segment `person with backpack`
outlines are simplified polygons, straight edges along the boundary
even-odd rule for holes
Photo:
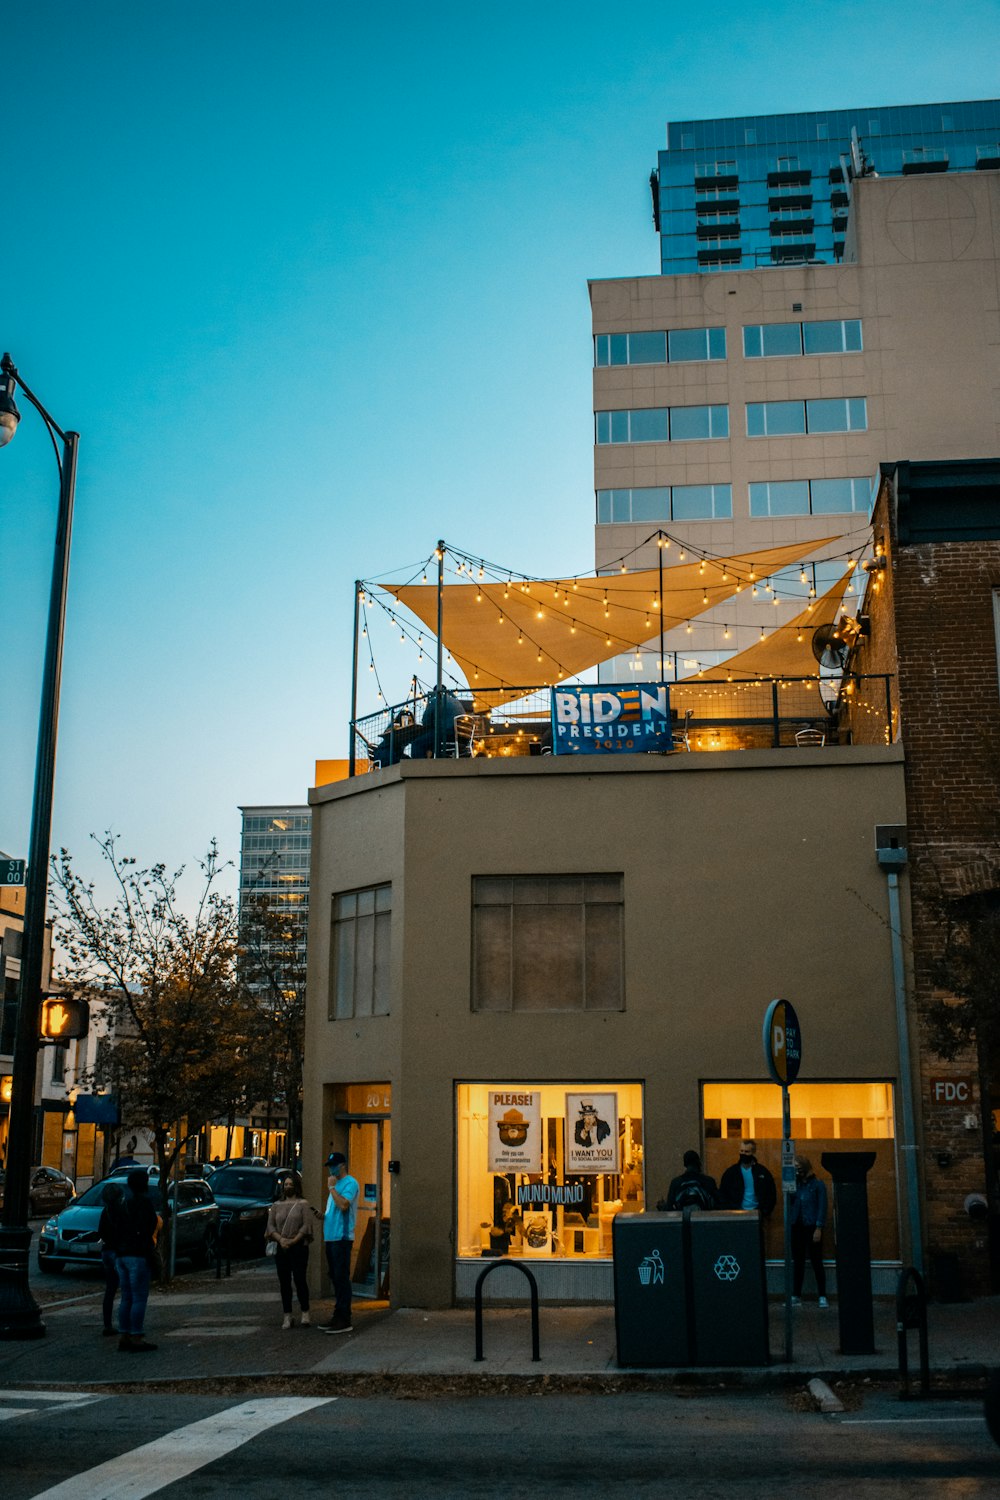
[[[710,1210],[717,1206],[718,1192],[714,1178],[702,1173],[700,1156],[693,1149],[685,1152],[683,1158],[684,1172],[671,1181],[666,1199],[657,1203],[658,1211],[681,1211],[686,1208]]]

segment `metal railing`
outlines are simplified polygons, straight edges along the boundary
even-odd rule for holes
[[[819,678],[701,680],[696,676],[666,684],[670,712],[677,728],[684,726],[684,748],[693,751],[743,750],[850,743],[857,710],[863,712],[864,743],[890,743],[893,736],[892,674],[873,674],[845,679],[838,704],[823,699]],[[350,724],[352,759],[361,770],[396,764],[403,759],[515,756],[546,753],[552,749],[552,687],[531,685],[505,689],[420,691],[403,701],[358,718]],[[609,688],[633,687],[637,684],[608,684]]]

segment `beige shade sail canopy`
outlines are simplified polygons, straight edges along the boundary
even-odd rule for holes
[[[708,559],[663,568],[663,600],[659,597],[659,568],[592,578],[450,584],[443,589],[442,642],[462,671],[474,693],[488,691],[491,704],[516,698],[524,687],[563,681],[658,635],[661,605],[664,631],[683,624],[783,568],[840,539],[834,536],[715,559]],[[439,593],[436,585],[380,585],[383,589],[436,632]]]
[[[786,624],[777,626],[762,640],[719,665],[707,668],[693,677],[672,685],[670,691],[670,703],[682,711],[696,702],[698,684],[703,682],[738,681],[758,678],[778,681],[819,676],[819,670],[812,646],[814,632],[822,625],[832,625],[837,619],[851,571],[845,566],[845,574],[824,594]]]
[[[790,621],[765,632],[765,638],[719,665],[706,670],[701,676],[716,679],[732,676],[781,678],[817,676],[817,662],[812,650],[812,635],[822,625],[833,624],[837,619],[853,565],[845,565],[845,575]]]

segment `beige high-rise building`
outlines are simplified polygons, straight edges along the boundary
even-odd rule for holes
[[[854,180],[842,262],[595,281],[590,284],[594,338],[596,565],[603,572],[657,565],[659,531],[670,536],[663,563],[678,562],[682,545],[719,557],[801,540],[802,560],[742,596],[690,622],[665,622],[666,681],[719,661],[801,610],[811,588],[822,594],[864,546],[877,467],[886,457],[916,459],[989,457],[1000,451],[1000,177],[996,170]],[[625,652],[601,670],[607,680],[654,680],[660,676],[658,635],[639,652]]]

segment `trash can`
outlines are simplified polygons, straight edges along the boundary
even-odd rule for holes
[[[689,1276],[693,1311],[692,1362],[704,1366],[742,1366],[765,1365],[769,1362],[768,1321],[765,1268],[761,1228],[758,1211],[687,1211],[684,1233],[690,1237]]]
[[[691,1363],[688,1333],[683,1244],[683,1214],[682,1213],[617,1214],[612,1222],[617,1358],[620,1366],[675,1367]]]

